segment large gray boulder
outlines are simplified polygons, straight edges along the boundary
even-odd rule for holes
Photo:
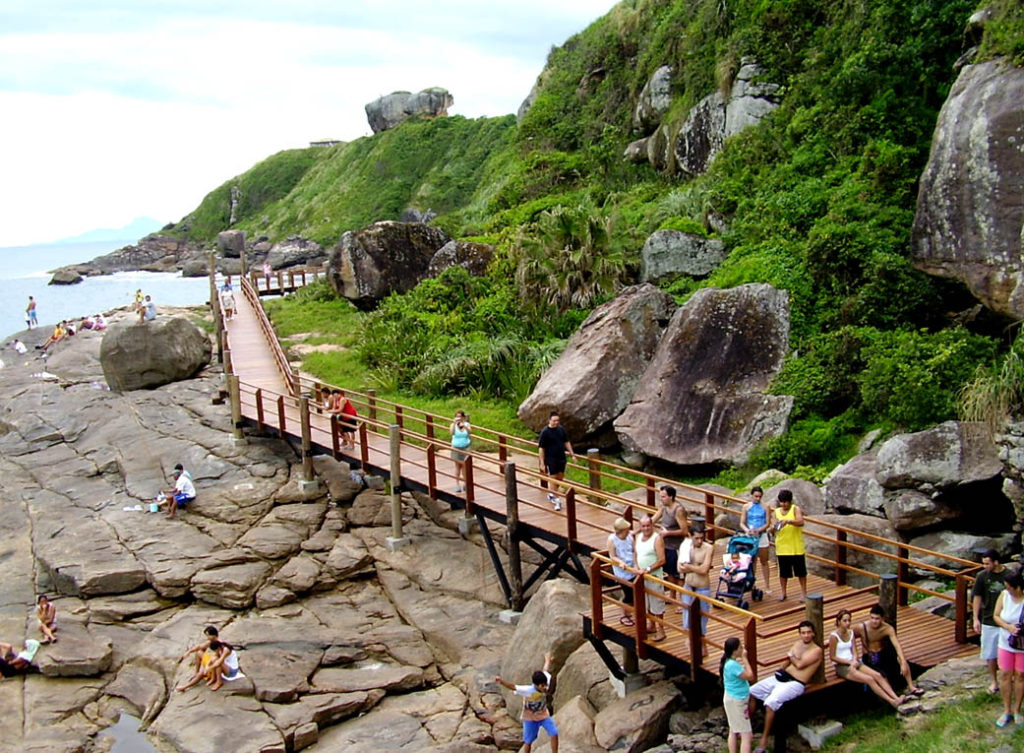
[[[722,93],[717,91],[700,100],[691,110],[686,120],[675,139],[674,153],[678,167],[683,173],[693,176],[703,174],[706,170],[724,142],[726,111],[726,98]]]
[[[435,117],[447,115],[447,109],[455,100],[447,90],[440,87],[432,87],[413,94],[400,91],[383,96],[364,106],[368,122],[375,134],[393,128],[412,115]]]
[[[229,230],[218,233],[217,238],[217,248],[221,256],[229,258],[239,258],[241,254],[245,249],[246,237],[245,231],[237,230]]]
[[[428,276],[435,277],[447,269],[454,266],[462,266],[473,276],[482,276],[486,271],[494,255],[494,246],[489,244],[465,241],[452,240],[447,243],[434,254],[428,266]]]
[[[401,223],[385,220],[362,230],[345,232],[339,243],[331,249],[328,260],[328,279],[333,289],[363,310],[371,309],[382,299],[392,292],[408,292],[427,275],[430,263],[437,251],[451,240],[441,229],[417,223]]]
[[[598,713],[595,719],[594,732],[598,743],[602,749],[633,753],[647,750],[664,737],[667,732],[669,718],[679,704],[680,691],[672,682],[664,681],[636,691],[614,702]]]
[[[877,462],[877,449],[856,456],[832,472],[825,484],[825,506],[828,511],[843,513],[856,513],[882,517],[885,504],[885,491],[876,478]]]
[[[781,90],[780,84],[755,81],[763,72],[759,65],[750,58],[744,58],[734,80],[726,108],[724,136],[728,138],[747,128],[758,124],[764,118],[778,107],[777,99]]]
[[[835,562],[836,525],[873,536],[897,541],[899,537],[893,526],[883,518],[855,513],[846,515],[828,514],[815,516],[816,520],[830,525],[809,522],[805,523],[805,543],[808,554],[815,555],[830,562]],[[871,552],[847,548],[847,565],[878,574],[895,573],[897,564],[894,559]],[[807,562],[810,572],[831,579],[835,574],[835,568],[809,556]],[[867,549],[877,551],[883,549],[875,541],[849,533],[848,543]],[[857,588],[878,584],[877,579],[848,572],[848,584]],[[896,556],[895,547],[889,547],[887,554]]]
[[[805,515],[816,516],[825,513],[825,502],[822,490],[814,483],[805,479],[789,478],[764,490],[764,499],[769,505],[773,506],[777,505],[778,493],[783,490],[789,490],[793,495],[795,504],[799,506]]]
[[[876,476],[879,483],[888,489],[925,485],[943,488],[990,480],[1000,475],[1002,468],[997,448],[983,425],[954,421],[948,421],[925,431],[898,435],[885,442],[878,452]]]
[[[274,270],[315,263],[322,263],[326,257],[326,253],[320,245],[314,241],[305,239],[297,236],[293,236],[282,242],[275,244],[268,253],[267,260]]]
[[[100,360],[105,380],[111,389],[119,392],[160,386],[192,377],[210,362],[212,348],[209,337],[195,325],[181,317],[159,317],[155,320],[144,322],[120,322],[110,325],[103,338],[100,349]]]
[[[570,436],[578,441],[593,437],[603,430],[626,408],[676,307],[672,298],[651,284],[628,287],[613,300],[596,308],[570,340],[565,350],[540,379],[533,392],[518,408],[518,417],[530,428],[538,431],[546,425],[551,410],[560,410],[563,424]]]
[[[641,250],[641,259],[640,282],[657,282],[681,275],[697,278],[705,277],[721,264],[727,255],[724,243],[717,239],[710,239],[672,229],[657,230],[649,236]]]
[[[659,124],[662,116],[667,112],[671,105],[671,88],[672,68],[666,64],[656,70],[640,92],[634,111],[632,125],[634,131],[644,134],[650,134]]]
[[[788,349],[789,327],[788,294],[766,284],[748,284],[730,290],[702,289],[676,311],[626,410],[613,423],[622,445],[628,450],[680,465],[743,462],[757,441],[784,433],[794,398],[765,394],[771,382],[780,369]]]
[[[912,254],[915,266],[929,274],[961,280],[988,308],[1017,319],[1024,318],[1024,150],[1020,147],[1024,136],[1024,69],[997,60],[964,67],[941,110],[933,136],[930,159],[921,178],[912,237]]]

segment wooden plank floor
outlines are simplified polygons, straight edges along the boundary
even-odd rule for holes
[[[242,413],[250,422],[258,421],[257,390],[262,390],[263,424],[277,430],[282,423],[276,396],[287,394],[287,387],[268,346],[255,311],[244,295],[237,295],[237,316],[226,324],[233,369],[242,383]],[[898,613],[899,636],[909,662],[926,668],[951,658],[976,653],[976,646],[954,642],[952,621],[905,606]],[[804,609],[793,596],[800,593],[796,581],[791,581],[790,600],[782,604],[774,600],[778,592],[777,571],[772,563],[774,594],[752,603],[749,610],[765,618],[758,628],[758,675],[762,676],[781,661],[796,638],[796,624],[804,618]],[[517,480],[520,522],[563,542],[569,534],[566,510],[557,513],[547,499],[547,490],[525,474]],[[490,518],[504,523],[506,508],[505,480],[496,457],[473,453],[474,505],[487,509]],[[878,600],[874,593],[865,593],[810,574],[807,591],[824,595],[826,636],[831,630],[837,610],[845,607],[853,610],[855,622],[866,618],[868,608]],[[604,549],[618,511],[582,500],[577,500],[575,551],[582,554]],[[671,604],[666,612],[668,638],[661,643],[647,642],[654,656],[662,653],[687,662],[689,657],[688,636],[681,629],[681,616]],[[722,643],[728,636],[740,634],[738,628],[710,618],[701,668],[717,675]],[[426,448],[402,444],[401,473],[408,487],[411,481],[423,487],[430,487]],[[454,493],[454,464],[447,449],[436,452],[436,496],[453,503],[465,499],[465,493]],[[334,445],[329,416],[313,411],[310,416],[312,443],[323,452],[332,454]],[[389,437],[367,431],[366,450],[368,464],[379,469],[389,469]],[[635,642],[635,629],[620,624],[621,608],[606,605],[602,629],[624,644]],[[290,399],[283,401],[284,436],[296,441],[300,438],[299,407]],[[712,570],[712,594],[717,586],[717,573],[725,548],[724,540],[716,541],[715,564]],[[343,458],[360,463],[362,447],[342,453]],[[730,619],[729,612],[717,609],[711,615]],[[524,467],[532,467],[532,458],[517,458],[525,461]],[[834,672],[829,665],[826,676],[834,679]]]

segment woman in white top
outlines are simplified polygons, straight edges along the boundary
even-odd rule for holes
[[[852,629],[852,615],[849,609],[841,609],[836,616],[836,630],[830,634],[828,641],[828,651],[837,675],[846,680],[867,685],[879,697],[888,703],[894,708],[898,708],[905,699],[895,693],[885,676],[860,662],[856,657],[860,655],[855,649],[856,635]]]
[[[994,610],[993,616],[995,623],[1000,627],[998,642],[998,667],[1000,671],[1000,685],[1004,707],[1004,712],[996,722],[997,726],[1003,727],[1012,722],[1024,725],[1024,716],[1021,712],[1024,699],[1024,650],[1010,647],[1009,640],[1011,634],[1021,634],[1021,625],[1024,620],[1024,578],[1019,571],[1009,573],[1005,579],[1005,590],[999,594]]]

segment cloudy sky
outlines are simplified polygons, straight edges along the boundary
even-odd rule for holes
[[[615,0],[433,0],[371,0],[0,0],[0,246],[45,242],[99,228],[120,228],[139,215],[174,222],[193,209],[207,192],[272,153],[323,138],[350,140],[370,133],[362,105],[390,91],[443,86],[456,98],[451,113],[473,118],[515,112],[541,70],[549,50],[608,11]]]

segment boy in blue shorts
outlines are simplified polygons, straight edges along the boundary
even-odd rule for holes
[[[550,738],[550,748],[552,753],[558,753],[558,732],[547,706],[547,695],[552,679],[550,672],[553,656],[546,652],[544,668],[533,673],[531,685],[515,685],[505,681],[499,676],[494,680],[504,687],[523,697],[523,710],[522,717],[523,727],[524,753],[531,753],[533,743],[537,738],[541,727],[547,732]]]

